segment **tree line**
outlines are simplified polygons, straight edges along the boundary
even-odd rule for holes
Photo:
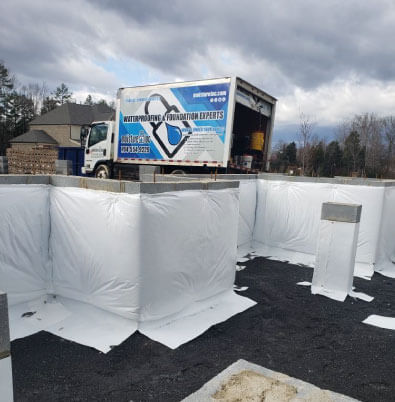
[[[395,178],[395,116],[380,117],[373,113],[366,113],[360,115],[356,115],[340,124],[335,131],[335,140],[330,141],[320,140],[314,133],[314,125],[309,118],[302,114],[299,130],[297,134],[299,141],[288,143],[278,143],[271,157],[271,170],[276,172],[297,174],[309,176],[317,176],[332,177],[337,175],[342,176],[354,176],[378,178]]]
[[[2,61],[0,61],[0,155],[5,155],[6,149],[11,139],[28,131],[29,123],[38,116],[48,112],[65,103],[70,102],[76,102],[73,98],[73,94],[69,89],[66,84],[62,83],[52,91],[47,86],[45,82],[40,84],[36,83],[25,85],[19,84],[15,76],[10,71]],[[84,103],[90,105],[106,103],[104,99],[94,102],[92,96],[88,95]]]

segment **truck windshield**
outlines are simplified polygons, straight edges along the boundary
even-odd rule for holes
[[[107,138],[107,134],[108,126],[105,124],[97,124],[92,127],[90,132],[88,146],[89,147],[96,144],[97,143],[106,139]]]

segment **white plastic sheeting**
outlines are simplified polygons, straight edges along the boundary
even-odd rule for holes
[[[312,294],[320,294],[339,301],[344,301],[347,296],[352,290],[354,267],[356,250],[359,228],[359,222],[355,223],[347,222],[331,221],[322,219],[320,223],[319,237],[318,241],[315,265],[311,289]]]
[[[74,188],[64,188],[52,187],[50,206],[51,225],[50,246],[53,264],[53,289],[50,293],[85,302],[127,318],[138,319],[141,284],[141,257],[145,250],[141,249],[142,240],[140,235],[141,207],[140,195],[119,194]]]
[[[240,296],[229,290],[220,294],[204,300],[191,304],[185,309],[173,315],[154,321],[145,321],[139,324],[139,332],[154,340],[158,341],[173,349],[205,332],[210,326],[224,321],[236,314],[241,312],[255,305],[257,303],[248,298]]]
[[[18,185],[1,185],[0,190],[0,288],[8,293],[8,301],[10,305],[30,300],[46,293],[49,272],[48,241],[50,221],[48,212],[49,198],[49,186],[39,185],[22,186]]]
[[[171,347],[176,346],[191,339],[210,327],[251,306],[256,303],[232,292],[237,255],[238,189],[230,189],[206,191],[199,190],[165,193],[152,195],[146,194],[131,195],[72,188],[18,185],[9,187],[0,185],[0,197],[2,218],[1,237],[5,245],[0,254],[0,281],[2,289],[8,293],[11,303],[11,335],[13,339],[44,329],[60,336],[107,351],[130,335],[141,325],[144,333]],[[46,294],[53,294],[57,297],[49,303]]]
[[[236,258],[238,195],[235,189],[212,191],[188,191],[165,193],[153,195],[146,194],[136,195],[106,193],[73,188],[52,188],[51,193],[51,230],[50,245],[52,252],[54,293],[62,296],[92,304],[108,311],[139,321],[156,320],[178,312],[191,303],[216,295],[232,288],[234,282]]]
[[[256,220],[254,232],[254,247],[258,254],[280,260],[286,260],[295,264],[302,264],[313,267],[315,258],[321,209],[322,203],[327,201],[358,204],[362,204],[362,210],[355,266],[355,275],[367,278],[371,277],[375,269],[385,274],[395,273],[395,266],[390,261],[395,252],[394,205],[395,196],[394,187],[388,187],[336,184],[330,183],[299,182],[268,180],[259,179],[257,183],[257,199]]]
[[[31,335],[41,330],[44,330],[53,334],[84,345],[92,347],[105,353],[111,350],[112,347],[121,343],[137,330],[138,324],[135,320],[127,319],[115,314],[108,312],[89,304],[58,296],[53,300],[49,302],[50,296],[45,296],[28,302],[15,305],[9,308],[10,324],[10,333],[11,339],[16,339]]]
[[[373,315],[368,316],[363,322],[363,323],[382,328],[391,330],[395,330],[395,318],[393,317],[387,317],[373,314]]]
[[[395,187],[387,187],[384,198],[384,204],[382,212],[382,221],[380,234],[378,244],[378,253],[375,270],[383,275],[390,277],[395,278]]]
[[[257,180],[241,180],[239,186],[239,209],[238,232],[237,244],[241,254],[247,254],[250,248],[253,240],[253,235],[255,223],[256,202],[257,194]]]
[[[190,303],[208,298],[228,290],[233,286],[235,275],[237,240],[238,200],[238,189],[209,191],[186,191],[154,195],[142,194],[142,232],[141,237],[143,254],[141,274],[143,281],[143,289],[140,296],[140,320],[144,321],[161,318],[177,312]]]

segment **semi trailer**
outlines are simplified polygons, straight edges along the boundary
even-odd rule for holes
[[[104,178],[127,176],[138,169],[139,165],[147,165],[160,166],[163,173],[170,173],[175,170],[196,173],[208,172],[215,170],[219,172],[254,172],[268,170],[272,136],[276,105],[276,99],[272,96],[238,77],[224,77],[224,78],[120,88],[117,94],[115,119],[111,121],[99,121],[81,129],[81,142],[84,147],[84,165],[82,169],[83,174]]]

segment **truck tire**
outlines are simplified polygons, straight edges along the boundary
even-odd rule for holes
[[[169,174],[174,175],[186,175],[186,172],[184,170],[180,169],[176,169],[174,170]]]
[[[104,179],[108,179],[110,178],[110,174],[108,166],[104,164],[99,164],[101,165],[98,165],[95,171],[95,177],[97,178]]]

